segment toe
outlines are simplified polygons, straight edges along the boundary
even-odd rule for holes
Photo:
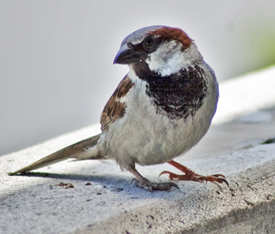
[[[131,182],[132,183],[137,187],[139,187],[148,191],[152,192],[156,190],[165,191],[169,191],[174,187],[178,189],[180,188],[176,185],[176,184],[172,182],[160,183],[152,183],[147,180],[144,180],[140,181],[135,178],[133,178]]]
[[[226,178],[224,175],[220,174],[215,174],[211,176],[216,177],[221,177]]]
[[[217,182],[221,183],[225,183],[229,188],[229,184],[228,181],[224,178],[219,178]]]
[[[165,183],[152,183],[152,186],[154,190],[169,191],[174,187],[178,189],[180,188],[177,186],[178,185],[172,182],[167,182]]]
[[[151,183],[149,181],[145,181],[144,179],[144,181],[140,181],[135,178],[133,178],[131,182],[131,184],[134,184],[135,186],[146,190],[152,192],[153,190]]]
[[[160,173],[159,176],[159,177],[164,174],[168,174],[169,175],[169,179],[174,180],[172,179],[185,180],[181,177],[183,177],[183,175],[179,175],[171,172],[169,171],[164,171]]]

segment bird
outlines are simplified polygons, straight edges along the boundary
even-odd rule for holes
[[[103,109],[100,119],[101,133],[64,148],[45,157],[28,166],[14,172],[9,175],[22,174],[70,158],[78,160],[95,160],[112,159],[116,161],[122,170],[128,171],[134,175],[131,183],[138,187],[152,192],[156,190],[169,191],[174,188],[179,188],[173,180],[188,180],[200,182],[213,182],[217,184],[228,183],[224,175],[216,174],[205,176],[200,175],[175,161],[174,158],[181,156],[187,152],[201,140],[208,130],[217,108],[219,93],[218,83],[213,69],[205,62],[194,41],[181,28],[159,25],[155,25],[142,28],[131,33],[123,40],[114,60],[114,64],[128,65],[129,71],[121,81]],[[138,164],[143,166],[167,163],[179,169],[184,174],[176,174],[169,171],[163,171],[159,175],[168,174],[170,181],[166,182],[154,182],[150,181],[139,173],[134,165]]]

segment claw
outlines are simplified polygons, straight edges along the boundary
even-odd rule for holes
[[[225,178],[225,177],[220,179],[223,181],[220,183],[224,182],[228,187],[229,189],[229,184],[227,180],[223,178]]]
[[[211,176],[217,177],[221,177],[226,178],[224,175],[220,174],[215,174]]]

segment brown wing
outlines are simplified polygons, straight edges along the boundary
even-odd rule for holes
[[[124,116],[126,107],[127,107],[125,102],[121,102],[121,100],[128,92],[134,85],[134,83],[130,80],[128,76],[125,76],[122,80],[105,106],[101,115],[100,122],[101,126],[101,130],[104,131],[108,129],[110,124],[114,122],[116,120],[123,117]]]

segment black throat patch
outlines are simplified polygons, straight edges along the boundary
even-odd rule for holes
[[[197,65],[193,66],[195,67],[190,66],[186,69],[180,70],[177,74],[173,74],[169,76],[162,77],[158,74],[152,71],[148,68],[137,66],[134,67],[136,74],[139,78],[148,82],[146,89],[146,94],[151,97],[153,102],[156,106],[156,113],[168,116],[171,119],[179,119],[183,118],[186,119],[189,115],[194,116],[195,112],[201,107],[203,103],[203,99],[207,92],[207,80],[203,77],[205,76],[205,72],[202,68]]]

